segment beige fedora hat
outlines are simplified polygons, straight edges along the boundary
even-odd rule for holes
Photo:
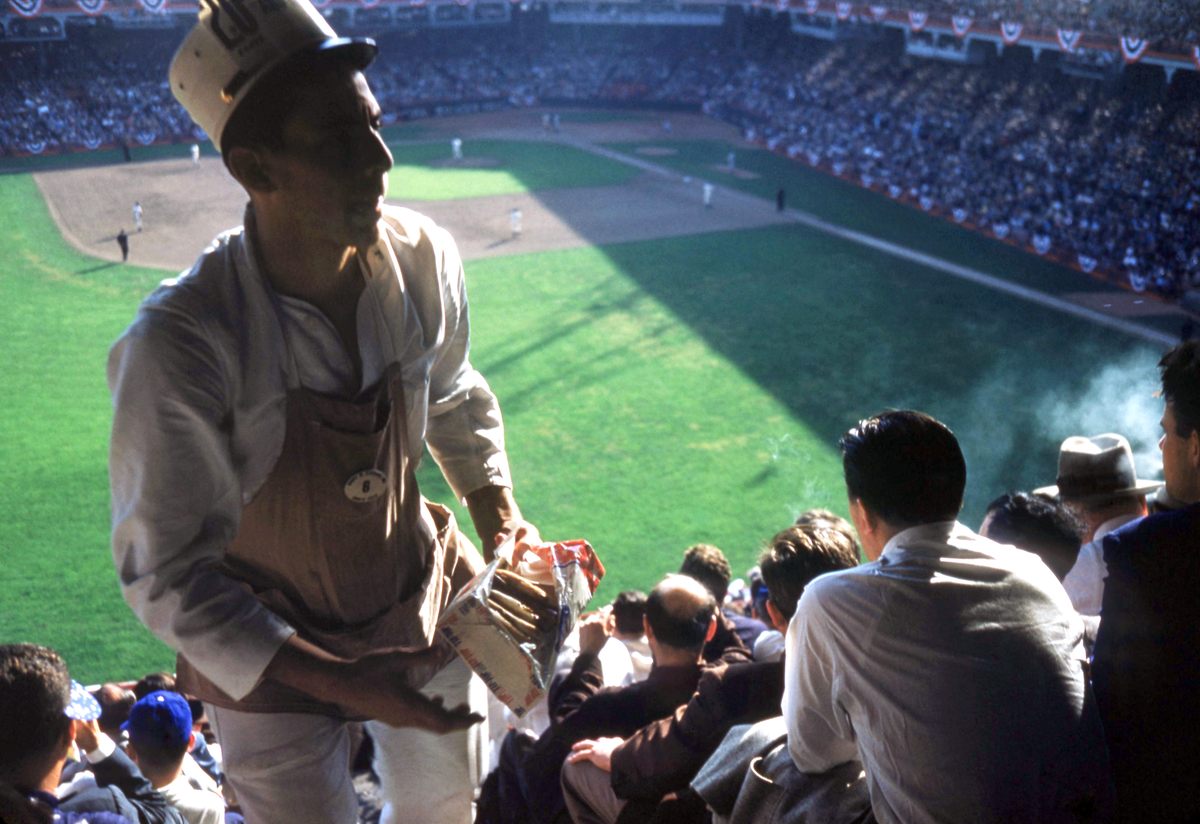
[[[222,134],[231,116],[259,81],[287,59],[305,52],[345,51],[360,68],[365,68],[374,58],[378,48],[369,38],[340,38],[316,8],[307,0],[202,0],[197,22],[173,57],[169,70],[169,82],[172,92],[198,125],[202,127],[219,151]]]
[[[1085,503],[1123,495],[1144,495],[1154,492],[1162,486],[1162,482],[1137,479],[1131,446],[1124,436],[1114,433],[1107,433],[1090,437],[1072,436],[1063,441],[1059,451],[1057,484],[1036,489],[1034,493],[1060,497],[1066,501]]]

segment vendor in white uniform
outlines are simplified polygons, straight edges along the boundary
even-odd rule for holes
[[[244,226],[219,236],[187,273],[154,291],[111,352],[108,375],[115,411],[110,460],[114,558],[125,598],[147,627],[177,651],[180,687],[204,700],[222,748],[228,776],[249,822],[354,822],[358,811],[349,773],[348,721],[365,720],[374,738],[388,821],[470,822],[472,794],[483,770],[481,714],[487,692],[462,662],[434,641],[437,615],[482,562],[447,510],[421,498],[414,473],[426,445],[457,496],[465,501],[488,555],[508,535],[520,545],[539,540],[514,501],[497,399],[468,359],[468,312],[461,260],[451,236],[420,214],[383,205],[391,156],[380,134],[380,110],[361,73],[377,52],[369,39],[339,39],[307,0],[208,0],[169,70],[172,91],[221,152],[228,169],[249,195]]]

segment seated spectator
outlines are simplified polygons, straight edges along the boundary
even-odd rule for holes
[[[704,650],[704,659],[710,663],[716,661],[723,651],[740,647],[736,656],[744,660],[749,660],[754,639],[767,628],[765,624],[738,613],[726,610],[724,606],[731,577],[731,568],[723,552],[717,547],[707,544],[697,544],[686,549],[679,573],[693,578],[705,586],[712,594],[721,610],[716,633]],[[732,642],[731,636],[737,639],[737,645]]]
[[[1110,533],[1103,539],[1103,555],[1108,572],[1093,665],[1095,691],[1112,760],[1120,821],[1200,821],[1200,745],[1195,734],[1200,716],[1192,699],[1200,688],[1200,611],[1196,595],[1200,580],[1200,342],[1190,340],[1167,353],[1160,361],[1163,403],[1161,449],[1167,494],[1185,508],[1153,514]]]
[[[1107,572],[1101,552],[1101,540],[1110,532],[1147,514],[1147,496],[1162,487],[1160,482],[1139,479],[1135,471],[1134,456],[1128,440],[1122,435],[1110,433],[1090,437],[1072,436],[1063,441],[1059,451],[1057,484],[1037,489],[1037,493],[1055,495],[1070,507],[1084,523],[1083,546],[1075,563],[1062,581],[1075,608],[1084,616],[1099,616]]]
[[[106,683],[97,690],[95,696],[101,708],[101,714],[98,720],[100,728],[103,732],[116,740],[121,740],[123,736],[122,725],[127,719],[130,710],[137,699],[132,691],[114,683]]]
[[[620,592],[612,604],[612,613],[614,620],[613,636],[624,644],[630,654],[633,664],[634,680],[642,681],[648,676],[653,664],[651,652],[643,629],[644,623],[646,596],[643,592],[635,590]]]
[[[1022,492],[1012,492],[1001,496],[990,503],[979,531],[980,535],[1000,544],[1010,544],[1039,556],[1061,582],[1075,564],[1079,553],[1084,526],[1065,503],[1041,495]]]
[[[72,822],[154,824],[184,824],[182,817],[99,728],[100,705],[82,686],[70,679],[65,662],[51,649],[30,644],[9,644],[0,647],[0,784],[7,784],[27,796],[33,805],[51,812],[57,821]],[[85,755],[90,771],[68,784],[59,783],[74,742]]]
[[[783,710],[791,759],[801,773],[823,773],[857,760],[865,770],[873,815],[881,822],[1105,821],[1112,804],[1107,750],[1084,671],[1083,628],[1058,581],[1037,556],[986,540],[957,522],[966,481],[966,466],[956,438],[946,426],[921,412],[894,410],[860,422],[840,439],[851,517],[870,563],[820,577],[805,589],[788,629]]]
[[[188,702],[180,694],[170,691],[154,691],[136,702],[124,727],[129,736],[128,753],[150,781],[183,815],[189,824],[223,824],[226,804],[220,794],[190,782],[183,772],[184,761],[194,743],[193,720]]]
[[[135,684],[133,691],[138,701],[154,691],[176,691],[176,682],[173,674],[165,672],[156,672],[145,675]]]
[[[563,771],[564,792],[574,823],[645,821],[657,815],[658,820],[676,822],[703,821],[704,804],[686,791],[689,783],[732,726],[778,716],[783,692],[783,661],[712,666],[702,675],[696,692],[686,706],[624,738],[608,737],[576,743]],[[773,627],[784,632],[805,587],[818,575],[858,565],[859,547],[848,522],[831,514],[829,518],[799,523],[774,536],[758,563],[769,593],[766,609]]]
[[[597,654],[608,640],[611,627],[606,615],[598,612],[583,621],[580,628],[580,652],[566,678],[552,689],[549,698],[552,726],[529,747],[502,747],[501,771],[515,777],[519,793],[501,787],[498,791],[510,800],[505,809],[496,811],[504,822],[569,822],[560,783],[561,767],[573,744],[582,739],[628,735],[646,724],[669,715],[691,698],[703,668],[703,649],[717,629],[717,603],[708,590],[692,578],[682,575],[668,575],[647,597],[644,629],[655,663],[647,679],[621,688],[604,688]],[[505,763],[505,755],[520,758],[519,764]],[[479,806],[491,809],[482,798]]]

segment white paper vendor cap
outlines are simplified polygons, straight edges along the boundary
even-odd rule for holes
[[[287,59],[305,52],[344,51],[359,68],[364,68],[373,60],[377,50],[374,41],[366,38],[339,38],[328,23],[308,0],[202,0],[198,21],[174,56],[168,73],[172,92],[198,125],[202,127],[219,151],[221,136],[232,115],[254,86],[274,68]]]

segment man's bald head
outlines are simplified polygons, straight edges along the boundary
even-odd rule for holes
[[[716,614],[717,604],[711,592],[695,579],[681,574],[667,575],[651,592],[646,601],[646,619],[653,634],[659,643],[682,651],[697,652],[703,647],[708,635],[709,626]]]

